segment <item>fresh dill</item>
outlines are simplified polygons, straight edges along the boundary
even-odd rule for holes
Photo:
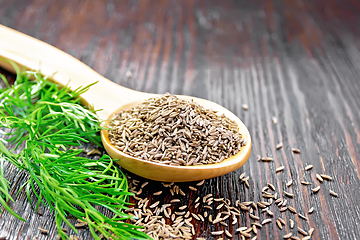
[[[79,96],[92,85],[72,91],[51,82],[36,72],[21,73],[18,71],[15,83],[11,86],[4,76],[0,76],[5,83],[7,87],[0,89],[0,132],[3,137],[0,141],[0,204],[13,215],[19,219],[26,221],[8,206],[7,201],[14,201],[9,192],[11,188],[9,183],[4,176],[4,162],[9,161],[19,169],[28,173],[28,179],[19,191],[25,191],[30,204],[35,204],[35,211],[42,202],[53,211],[59,235],[64,239],[69,238],[60,227],[63,222],[77,233],[76,229],[68,220],[69,214],[87,223],[89,229],[94,239],[101,239],[100,235],[106,238],[119,239],[150,239],[146,234],[138,230],[136,226],[126,223],[131,216],[124,213],[129,195],[126,177],[114,164],[113,160],[105,154],[98,160],[80,157],[82,150],[76,150],[76,146],[89,142],[100,145],[101,141],[98,133],[101,127],[95,112],[87,109],[81,105]],[[113,213],[113,217],[107,217],[97,210],[97,206],[105,208]],[[36,195],[38,202],[31,203],[31,192]]]

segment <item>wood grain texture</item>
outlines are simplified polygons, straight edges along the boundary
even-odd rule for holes
[[[316,228],[312,239],[360,239],[360,208],[360,174],[360,64],[360,2],[353,0],[303,1],[271,0],[267,1],[174,1],[109,1],[1,0],[0,23],[47,42],[79,59],[106,77],[124,86],[145,92],[183,94],[204,98],[219,103],[240,117],[249,129],[253,142],[252,153],[248,162],[238,170],[224,176],[209,180],[196,192],[189,192],[181,201],[191,203],[198,197],[211,193],[217,196],[242,201],[261,200],[261,189],[270,181],[281,194],[288,180],[293,179],[294,183],[290,190],[296,196],[287,203],[303,213],[314,207],[315,211],[309,218],[309,223],[294,217],[291,213],[282,214],[274,210],[276,220],[280,215],[288,222],[290,218],[295,220],[295,225],[308,230],[310,226]],[[53,215],[45,207],[41,216],[27,203],[24,191],[19,193],[11,207],[26,219],[26,223],[20,222],[6,212],[0,213],[0,235],[7,235],[9,239],[32,239],[35,235],[40,239],[55,239],[56,233]],[[290,229],[279,230],[274,223],[259,230],[257,239],[281,239]],[[333,181],[322,183],[320,192],[314,195],[309,188],[299,183],[304,179],[318,185],[314,173],[325,173],[333,177]],[[18,174],[10,165],[6,170],[15,197],[18,188],[26,179],[25,173]],[[205,222],[196,224],[197,237],[214,239],[209,232],[220,229]],[[250,189],[240,183],[238,176],[244,172],[249,176]],[[251,221],[246,213],[240,215],[240,226],[249,226]],[[266,163],[257,161],[257,155],[274,157],[274,162]],[[85,228],[79,235],[82,239],[92,239]],[[161,189],[160,183],[150,182],[148,188]],[[50,229],[48,236],[39,233],[38,227]],[[309,164],[315,165],[312,171],[306,173],[303,168]],[[339,193],[339,198],[330,197],[329,189]],[[283,164],[285,171],[276,174],[275,169]],[[292,147],[301,149],[300,155],[291,153]],[[275,145],[282,141],[285,146],[277,151]],[[241,106],[245,103],[250,106],[246,112]],[[271,117],[277,117],[278,123],[274,124]],[[187,189],[187,184],[179,184],[183,189]],[[170,193],[161,199],[171,199]],[[237,225],[228,228],[234,231]],[[127,72],[131,72],[131,78],[127,77]]]

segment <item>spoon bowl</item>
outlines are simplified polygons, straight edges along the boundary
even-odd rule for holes
[[[115,114],[122,110],[130,109],[147,99],[159,96],[158,94],[145,93],[129,89],[121,86],[105,78],[75,58],[64,52],[46,43],[1,25],[0,26],[0,66],[9,71],[14,71],[13,67],[7,60],[11,60],[21,67],[28,69],[37,71],[46,76],[51,76],[49,79],[64,86],[66,85],[73,90],[97,82],[94,86],[90,87],[88,91],[82,94],[82,104],[101,110],[97,112],[99,118],[105,120],[104,125],[106,127]],[[135,158],[120,151],[114,146],[110,142],[108,135],[108,130],[104,129],[101,132],[101,136],[104,147],[108,154],[123,168],[138,175],[149,179],[168,182],[178,182],[193,181],[211,178],[223,175],[235,170],[242,166],[248,160],[251,150],[251,138],[248,130],[239,118],[227,109],[213,102],[198,98],[187,96],[178,95],[179,98],[193,100],[208,109],[211,109],[226,116],[237,123],[240,132],[246,143],[237,154],[219,163],[193,166],[173,166],[153,162]]]

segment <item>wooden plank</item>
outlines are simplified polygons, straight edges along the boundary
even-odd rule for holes
[[[258,239],[281,239],[288,231],[300,237],[296,228],[300,227],[307,231],[314,227],[313,239],[359,239],[360,228],[357,223],[360,216],[359,204],[360,138],[360,47],[359,43],[360,3],[350,0],[340,1],[336,0],[305,2],[280,0],[266,1],[161,1],[81,2],[48,0],[16,1],[4,0],[0,12],[0,23],[45,41],[71,54],[108,78],[124,86],[146,92],[182,94],[205,98],[221,104],[239,116],[249,128],[253,142],[252,155],[247,163],[236,171],[221,177],[207,180],[196,192],[188,188],[196,183],[182,183],[177,185],[186,192],[177,206],[188,204],[194,212],[204,214],[205,208],[194,209],[194,199],[210,194],[230,199],[232,203],[261,200],[261,190],[269,181],[297,212],[307,216],[307,222],[288,211],[282,214],[276,206],[269,209],[274,213],[273,221],[257,231]],[[24,224],[5,211],[0,214],[0,236],[7,235],[9,239],[56,239],[56,230],[53,214],[44,206],[42,215],[37,214],[27,202],[23,190],[16,198],[16,192],[26,179],[26,174],[17,174],[14,168],[7,165],[6,171],[16,203],[9,203],[14,210],[28,221]],[[235,229],[241,226],[249,226],[253,221],[246,212],[241,213],[235,226],[228,221],[229,227],[194,221],[196,237],[215,239],[210,232],[227,229],[238,239]],[[150,181],[141,197],[149,197],[153,203],[159,200],[167,202],[173,198],[168,189],[156,182]],[[317,182],[314,173],[327,174],[333,177],[332,181]],[[82,229],[77,236],[83,239],[92,239],[87,229]],[[249,189],[238,178],[243,172],[249,177]],[[273,162],[257,162],[257,155],[273,157]],[[281,216],[287,223],[280,231],[275,222]],[[47,236],[39,234],[38,227],[50,230]],[[260,215],[260,222],[269,216],[256,211],[256,216]],[[295,220],[295,229],[289,229],[289,219]],[[284,197],[284,191],[294,193],[294,198]],[[322,186],[318,194],[311,191],[317,185]],[[154,191],[164,191],[160,196],[150,196]],[[310,171],[303,170],[308,163],[314,166]],[[292,148],[300,148],[300,154],[293,154]],[[301,185],[302,180],[312,182],[310,186]],[[330,189],[339,194],[337,198],[330,195]],[[283,141],[283,147],[277,151],[276,145]],[[291,178],[293,182],[291,187],[284,186]],[[278,166],[284,166],[284,170],[276,174]],[[248,110],[242,109],[242,104],[248,104]],[[277,125],[272,122],[273,116],[277,118]],[[315,212],[306,214],[312,206]],[[217,210],[207,211],[216,215]]]

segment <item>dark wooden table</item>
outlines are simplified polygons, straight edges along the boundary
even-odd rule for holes
[[[1,0],[0,5],[0,23],[44,41],[74,56],[106,77],[124,86],[145,92],[183,94],[209,99],[226,107],[242,119],[250,131],[253,142],[252,154],[245,165],[232,173],[206,181],[196,192],[188,189],[196,183],[177,184],[187,195],[180,197],[183,204],[194,205],[195,199],[211,193],[216,198],[229,198],[234,206],[235,201],[262,201],[261,189],[271,182],[280,196],[288,200],[288,204],[307,217],[307,222],[288,210],[282,213],[273,203],[270,208],[274,215],[271,223],[257,230],[257,239],[282,239],[284,235],[291,232],[298,237],[297,226],[307,231],[311,228],[315,229],[312,239],[360,239],[360,176],[360,2],[353,0],[300,1],[282,0],[256,1],[142,1],[109,1]],[[5,211],[0,214],[0,236],[5,236],[9,239],[56,239],[56,231],[53,213],[44,207],[42,216],[27,203],[25,192],[16,193],[24,177],[16,175],[13,168],[7,167],[7,172],[16,202],[8,204],[28,222],[21,222]],[[242,210],[237,223],[228,227],[192,220],[195,227],[196,237],[215,239],[210,232],[226,228],[234,235],[234,239],[242,239],[234,231],[240,226],[249,226],[253,221],[246,212]],[[175,197],[159,183],[150,181],[141,197],[149,197],[152,202],[161,199],[166,202]],[[315,173],[328,174],[334,180],[320,183],[315,177]],[[93,239],[86,227],[77,235],[83,239]],[[270,163],[257,161],[257,155],[274,157]],[[281,216],[287,223],[281,231],[275,222]],[[243,173],[249,177],[249,189],[238,177]],[[262,219],[271,217],[257,209],[254,213]],[[48,235],[39,234],[38,227],[50,230]],[[151,196],[154,191],[165,190],[161,197]],[[293,193],[295,198],[284,197],[284,190]],[[320,184],[321,190],[316,194],[310,190]],[[295,221],[294,229],[289,228],[289,218]],[[278,166],[286,167],[282,172],[275,173]],[[308,164],[315,166],[309,171],[303,171]],[[300,154],[293,154],[292,148],[301,149]],[[307,186],[300,184],[304,179],[313,185]],[[338,197],[330,196],[330,189],[338,193]],[[283,141],[283,148],[277,150],[276,145]],[[293,182],[291,187],[284,186],[291,178]],[[315,211],[311,214],[306,213],[312,206]],[[147,180],[132,176],[143,183]],[[248,104],[248,110],[243,109],[242,104]],[[215,204],[210,212],[216,214]],[[203,215],[203,210],[196,210]]]

